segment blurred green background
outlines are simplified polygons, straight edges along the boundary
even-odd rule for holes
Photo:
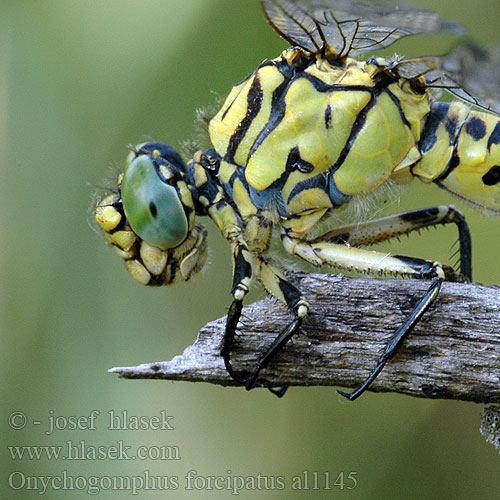
[[[186,490],[185,474],[194,469],[199,476],[282,476],[287,489],[240,492],[239,498],[444,499],[498,499],[499,453],[483,439],[478,430],[480,406],[470,403],[417,399],[391,394],[367,394],[353,404],[341,399],[332,388],[292,388],[281,401],[264,390],[247,391],[210,385],[153,381],[125,381],[107,373],[107,368],[172,358],[192,342],[200,326],[224,314],[230,302],[231,272],[228,247],[209,221],[210,267],[194,282],[167,289],[145,289],[132,280],[115,254],[92,228],[91,199],[94,192],[114,178],[127,152],[125,145],[153,137],[175,146],[192,137],[195,110],[213,103],[266,58],[275,57],[286,45],[266,24],[256,1],[216,0],[108,0],[104,2],[75,0],[2,1],[0,8],[0,46],[1,276],[2,463],[1,499],[40,498],[39,491],[27,476],[113,476],[178,476],[178,489],[139,491],[139,498],[230,498],[231,491]],[[12,459],[7,446],[66,446],[67,441],[95,446],[117,446],[178,446],[181,460],[86,460]],[[474,37],[487,45],[499,43],[497,0],[427,2],[427,6],[464,24]],[[475,279],[486,284],[500,283],[498,259],[500,221],[480,215],[459,204],[467,214],[473,235]],[[400,253],[447,260],[454,230],[427,233],[391,247]],[[108,430],[108,411],[148,416],[171,414],[174,430]],[[356,471],[357,488],[350,490],[340,488],[291,490],[290,481],[305,472],[329,473],[331,481]],[[392,211],[450,202],[448,195],[418,182]],[[384,53],[438,53],[450,43],[445,37],[431,40],[405,40]],[[62,416],[60,427],[71,416],[88,416],[93,409],[101,412],[93,429],[46,431],[50,417]],[[48,498],[86,498],[89,493],[82,478],[69,490],[48,486]],[[17,411],[27,415],[27,425],[18,431],[8,425],[8,416]],[[129,492],[104,489],[98,498],[127,498]]]

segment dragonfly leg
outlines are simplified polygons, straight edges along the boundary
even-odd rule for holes
[[[358,397],[368,388],[383,368],[388,360],[392,358],[401,344],[408,334],[439,294],[441,284],[445,277],[445,272],[439,263],[416,258],[386,254],[379,252],[364,250],[317,239],[312,242],[305,241],[283,234],[282,240],[286,250],[290,253],[301,257],[307,261],[317,265],[328,264],[340,269],[380,275],[388,274],[432,280],[429,288],[403,323],[390,338],[383,353],[376,366],[358,389],[349,394],[341,392],[342,395],[352,400]]]
[[[360,396],[370,385],[373,382],[384,367],[387,361],[392,358],[403,341],[420,318],[438,296],[443,278],[437,275],[432,280],[431,285],[424,296],[420,300],[411,313],[405,320],[388,341],[383,352],[374,368],[362,384],[356,389],[349,393],[337,390],[337,392],[348,399],[353,400]]]
[[[471,258],[471,239],[469,230],[463,214],[453,205],[444,205],[420,209],[392,215],[383,218],[334,229],[310,242],[313,243],[317,241],[344,244],[354,246],[366,246],[428,227],[455,223],[458,229],[458,237],[460,260],[460,270],[467,280],[472,281]]]
[[[243,299],[246,294],[252,278],[252,255],[242,244],[235,244],[233,253],[234,267],[234,274],[232,291],[234,299],[229,309],[221,354],[224,360],[226,369],[232,378],[243,385],[249,390],[255,387],[259,373],[283,347],[296,331],[307,313],[308,306],[298,289],[277,273],[270,264],[259,258],[259,270],[261,279],[268,291],[288,305],[294,314],[295,318],[280,334],[264,353],[260,356],[252,373],[235,371],[230,360],[230,356],[233,346],[237,325],[241,315]],[[269,387],[270,392],[281,398],[287,390],[286,386],[278,389]]]
[[[232,378],[243,385],[246,380],[245,374],[237,373],[232,366],[230,358],[231,351],[233,346],[238,322],[240,318],[243,304],[243,300],[247,292],[253,276],[252,256],[248,249],[241,243],[237,242],[232,244],[233,248],[233,284],[231,292],[234,297],[228,312],[225,331],[221,353],[227,371]]]
[[[251,375],[246,381],[245,385],[247,390],[251,390],[255,386],[260,372],[267,367],[269,363],[298,330],[303,320],[307,314],[309,306],[299,290],[282,276],[270,263],[261,259],[260,264],[260,277],[262,282],[269,293],[285,303],[293,314],[294,318],[280,333],[266,350],[259,358]],[[271,390],[281,398],[287,387],[283,387],[277,391]]]

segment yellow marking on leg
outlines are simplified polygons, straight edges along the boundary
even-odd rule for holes
[[[394,274],[402,276],[420,275],[418,271],[397,257],[393,257],[390,253],[385,253],[360,249],[337,244],[316,242],[312,244],[308,242],[295,239],[285,236],[283,239],[283,244],[287,252],[300,257],[316,266],[327,264],[343,270],[380,275],[385,274]]]

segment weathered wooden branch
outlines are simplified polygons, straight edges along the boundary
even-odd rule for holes
[[[427,289],[428,282],[416,280],[390,280],[354,279],[336,275],[312,274],[295,274],[294,278],[310,302],[310,312],[301,329],[258,379],[264,386],[323,385],[356,387],[373,368],[386,341]],[[500,288],[460,283],[444,283],[440,295],[371,387],[372,391],[392,391],[420,397],[443,398],[489,403],[500,403]],[[119,367],[109,370],[124,378],[146,378],[208,382],[223,385],[236,385],[229,376],[219,355],[226,318],[220,318],[201,329],[194,344],[168,362],[154,362],[132,367]],[[233,366],[238,370],[250,370],[258,356],[291,318],[287,309],[273,299],[267,298],[244,308],[232,357]]]

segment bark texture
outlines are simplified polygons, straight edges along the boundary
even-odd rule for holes
[[[259,381],[264,386],[322,385],[348,387],[357,387],[374,367],[382,350],[391,334],[402,322],[429,286],[428,282],[416,280],[390,280],[356,279],[330,274],[295,274],[294,279],[309,301],[310,311],[301,329],[261,374]],[[456,399],[487,403],[500,403],[500,288],[485,287],[478,284],[444,283],[439,297],[410,334],[396,355],[386,366],[369,390],[384,392],[391,391],[419,397]],[[236,385],[226,372],[220,352],[226,318],[220,318],[202,327],[194,344],[170,361],[146,363],[135,367],[119,367],[109,370],[124,378],[147,378],[207,382],[223,385]],[[244,308],[232,356],[233,366],[238,370],[251,370],[259,355],[292,317],[285,307],[270,297]]]

